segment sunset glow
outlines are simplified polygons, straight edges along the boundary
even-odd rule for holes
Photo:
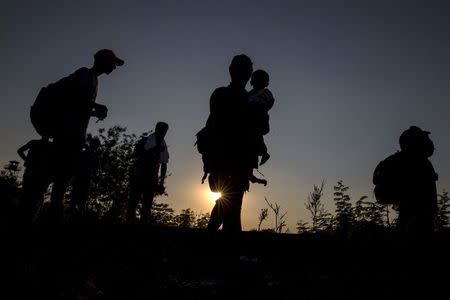
[[[219,192],[215,193],[217,192],[210,192],[210,194],[212,201],[216,201],[221,197],[221,193]]]

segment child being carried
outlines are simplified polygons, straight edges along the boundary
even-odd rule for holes
[[[269,74],[263,70],[257,70],[253,72],[250,83],[254,87],[249,93],[249,104],[252,126],[256,133],[255,148],[257,155],[261,157],[260,165],[263,165],[270,157],[265,144],[263,136],[267,134],[270,130],[269,121],[269,116],[268,112],[273,106],[275,100],[272,94],[268,88],[269,82]]]

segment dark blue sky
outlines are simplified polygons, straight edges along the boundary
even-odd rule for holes
[[[29,108],[40,87],[69,74],[80,66],[91,66],[95,50],[111,47],[127,63],[109,76],[101,76],[97,101],[109,106],[108,120],[97,124],[91,121],[90,132],[101,126],[124,125],[132,132],[139,133],[153,127],[157,120],[166,120],[171,126],[167,139],[171,154],[168,202],[177,209],[189,207],[206,212],[213,206],[206,196],[207,187],[200,185],[201,161],[193,146],[194,135],[203,125],[207,117],[210,94],[216,87],[229,84],[228,65],[233,55],[245,53],[253,59],[255,68],[264,68],[271,76],[271,89],[277,101],[271,112],[271,130],[266,139],[272,158],[261,170],[270,182],[268,187],[252,187],[244,202],[243,213],[244,229],[255,227],[258,212],[264,205],[264,195],[287,210],[291,231],[298,218],[307,219],[303,203],[312,187],[323,179],[327,182],[325,199],[332,208],[332,185],[341,177],[351,188],[351,194],[355,200],[364,194],[372,197],[371,175],[377,162],[398,149],[398,135],[413,123],[430,131],[437,148],[432,160],[440,177],[437,188],[450,188],[449,85],[450,76],[449,5],[444,1],[367,1],[354,0],[301,2],[297,1],[126,1],[42,1],[12,1],[0,4],[0,56],[3,62],[0,78],[0,134],[1,138],[0,161],[18,159],[15,150],[36,135],[28,119]]]

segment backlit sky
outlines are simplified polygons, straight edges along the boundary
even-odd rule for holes
[[[168,187],[169,197],[162,199],[178,210],[189,207],[199,212],[209,212],[213,205],[207,196],[207,186],[200,183],[202,165],[200,157],[193,146],[195,133],[204,125],[209,111],[209,97],[214,89],[229,84],[228,65],[234,55],[244,53],[252,58],[255,69],[266,69],[272,77],[270,87],[277,101],[271,112],[271,132],[265,137],[272,158],[261,170],[269,181],[269,187],[253,186],[245,196],[242,217],[245,231],[256,227],[259,210],[265,206],[264,197],[277,202],[286,210],[291,233],[298,219],[307,219],[304,202],[313,185],[326,179],[325,202],[332,209],[332,187],[339,178],[351,187],[350,194],[354,200],[363,195],[372,196],[372,172],[378,161],[398,150],[398,136],[412,124],[431,131],[436,148],[432,161],[439,176],[438,189],[450,188],[450,86],[450,9],[446,1],[387,1],[371,0],[309,1],[166,1],[3,1],[0,5],[0,57],[3,65],[0,74],[0,162],[17,159],[16,148],[37,137],[28,118],[29,108],[40,88],[71,73],[79,67],[92,65],[94,52],[102,48],[111,48],[127,62],[110,75],[100,77],[97,101],[109,106],[109,116],[104,122],[90,122],[89,131],[118,124],[126,126],[129,132],[138,133],[151,129],[158,120],[168,121],[170,128],[166,138],[170,152]]]

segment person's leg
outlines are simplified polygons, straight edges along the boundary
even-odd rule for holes
[[[211,190],[217,192],[218,190],[221,194],[221,198],[217,199],[213,208],[211,212],[210,217],[208,224],[207,229],[211,231],[215,231],[219,230],[220,226],[222,226],[224,213],[224,204],[226,197],[228,186],[227,177],[222,174],[218,173],[210,173],[208,179],[208,183]]]
[[[262,135],[261,134],[258,138],[258,154],[262,156],[261,159],[260,165],[262,165],[269,160],[270,156],[266,145],[264,141],[264,139]]]
[[[80,163],[81,147],[62,141],[55,140],[55,157],[52,161],[53,171],[53,185],[51,195],[51,216],[56,223],[64,223],[64,214],[63,203],[66,190],[71,178],[74,176],[76,166]]]
[[[222,202],[222,198],[221,198],[216,201],[216,202],[211,212],[210,217],[208,224],[207,229],[211,231],[216,231],[219,229],[223,222]]]
[[[153,204],[154,196],[155,195],[153,185],[152,187],[146,188],[144,192],[143,191],[143,196],[141,212],[141,223],[145,224],[149,224],[151,220],[151,209]]]
[[[223,230],[227,232],[238,232],[242,231],[241,220],[241,209],[244,195],[244,191],[235,191],[230,193],[223,204],[224,204]]]
[[[26,169],[23,176],[22,183],[22,193],[19,202],[19,207],[20,213],[21,223],[28,226],[33,224],[35,219],[36,213],[39,203],[39,199],[37,189],[37,185],[36,178],[29,169]]]
[[[135,223],[136,221],[136,211],[137,205],[139,202],[141,195],[141,191],[139,190],[139,186],[137,182],[137,178],[133,177],[131,178],[130,179],[130,192],[127,210],[126,221],[128,223]]]
[[[50,204],[52,221],[59,223],[63,223],[64,219],[64,212],[63,205],[64,197],[70,178],[68,174],[61,173],[56,175],[53,183],[51,195],[51,200]]]
[[[228,193],[225,194],[223,205],[224,214],[223,221],[223,230],[229,232],[239,232],[242,230],[241,221],[241,211],[244,193],[249,187],[249,176],[247,171],[243,170],[244,171],[237,172],[228,177],[227,183],[228,187]]]

